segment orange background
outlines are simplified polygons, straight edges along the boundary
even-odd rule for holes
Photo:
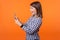
[[[15,24],[14,19],[14,14],[15,12],[17,16],[18,16],[22,23],[25,23],[31,15],[30,10],[30,3],[36,0],[0,0],[0,40],[25,40],[25,36],[26,38],[25,34],[26,35],[24,31],[17,25]],[[38,0],[40,1],[42,5],[43,15],[43,23],[41,27],[39,32],[38,32],[41,40],[60,40],[60,0]]]

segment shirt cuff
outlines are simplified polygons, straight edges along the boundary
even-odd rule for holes
[[[23,23],[20,27],[22,28],[23,27]]]

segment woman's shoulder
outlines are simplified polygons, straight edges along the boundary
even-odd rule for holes
[[[41,23],[42,22],[42,18],[41,17],[37,17],[39,18],[36,18],[36,22]]]
[[[43,18],[39,17],[34,17],[38,20],[41,20]]]
[[[35,21],[33,20],[37,21],[41,21],[43,19],[40,17],[31,16],[30,19],[31,22],[32,20]]]

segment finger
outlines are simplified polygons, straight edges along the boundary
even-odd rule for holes
[[[18,20],[17,19],[17,17],[15,13],[14,15],[14,19]]]
[[[16,19],[16,14],[14,14],[14,19]]]

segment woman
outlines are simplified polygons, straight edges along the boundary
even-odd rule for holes
[[[19,22],[19,20],[16,16],[14,17],[15,21],[15,23],[21,27],[26,33],[26,40],[40,40],[38,33],[40,27],[42,23],[42,10],[40,2],[36,1],[34,3],[33,1],[30,5],[30,10],[32,14],[32,15],[25,24],[22,24],[20,20]]]

